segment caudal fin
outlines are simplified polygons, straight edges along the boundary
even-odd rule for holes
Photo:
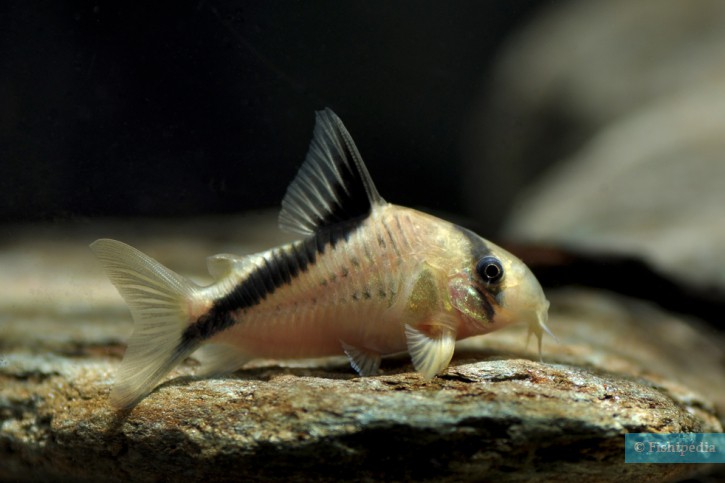
[[[155,260],[130,246],[116,240],[100,239],[90,245],[107,275],[129,306],[135,323],[133,334],[130,339],[111,394],[111,401],[114,406],[121,408],[132,406],[150,392],[160,379],[197,348],[200,343],[193,341],[183,341],[182,334],[191,321],[190,307],[194,306],[193,300],[197,297],[199,286],[168,269]]]

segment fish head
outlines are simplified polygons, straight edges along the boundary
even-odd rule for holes
[[[548,314],[549,303],[538,280],[524,262],[504,249],[488,241],[478,237],[472,257],[465,257],[466,261],[449,280],[449,291],[451,304],[458,313],[460,321],[459,338],[491,332],[513,323],[523,322],[529,325],[529,331],[537,335],[540,343],[543,332],[551,333],[546,325]]]

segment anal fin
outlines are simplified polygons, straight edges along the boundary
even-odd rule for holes
[[[224,374],[232,372],[240,368],[252,358],[233,347],[225,344],[215,343],[207,343],[194,353],[193,357],[201,362],[201,367],[197,375],[205,377]]]
[[[376,352],[356,347],[341,341],[342,346],[345,353],[349,359],[351,366],[362,376],[372,376],[378,373],[381,361],[381,355]]]
[[[415,368],[425,379],[430,379],[442,372],[448,367],[454,351],[455,345],[455,332],[449,329],[442,329],[439,333],[434,336],[430,336],[406,323],[405,330],[408,350]]]

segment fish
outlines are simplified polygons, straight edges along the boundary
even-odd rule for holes
[[[408,351],[414,368],[426,380],[444,372],[450,363],[457,340],[491,332],[516,322],[526,322],[541,346],[543,332],[551,333],[546,324],[549,304],[536,277],[518,257],[467,229],[424,212],[386,202],[379,194],[355,144],[339,117],[328,108],[316,113],[316,123],[306,158],[287,190],[278,218],[280,228],[303,236],[296,241],[249,256],[221,254],[207,258],[207,267],[214,281],[209,286],[198,285],[127,244],[112,239],[99,239],[90,245],[104,271],[128,305],[135,325],[109,397],[116,408],[136,406],[178,364],[191,355],[201,361],[198,376],[211,377],[240,369],[247,362],[258,358],[289,359],[345,355],[359,376],[376,376],[383,356]]]

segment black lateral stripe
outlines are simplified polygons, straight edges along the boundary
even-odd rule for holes
[[[267,272],[274,287],[278,287],[284,284],[285,280],[284,273],[287,271],[283,268],[283,264],[278,261],[276,256],[278,252],[272,252],[271,257],[273,262],[271,262],[266,258],[264,258],[265,267]]]
[[[278,281],[278,286],[290,283],[293,277],[291,266],[288,264],[278,262],[281,255],[274,251],[273,256],[275,265],[279,268],[278,273],[279,278]],[[295,270],[295,274],[297,273]]]
[[[249,299],[253,300],[254,304],[258,303],[264,297],[266,293],[262,273],[263,267],[260,267],[252,271],[251,271],[247,280],[247,286],[248,290],[246,291],[249,296]]]
[[[318,250],[318,244],[314,238],[309,238],[304,241],[302,248],[304,249],[305,256],[308,264],[313,264],[316,260],[318,253],[323,253],[324,249]]]
[[[326,235],[329,230],[324,230],[326,231],[319,232],[311,239],[315,242],[316,248],[317,253],[324,253],[325,247],[327,242],[326,239],[327,237],[322,235]]]
[[[273,292],[276,288],[273,279],[272,274],[268,271],[265,257],[259,265],[258,269],[254,271],[255,275],[256,286],[255,287],[260,298],[260,300],[265,298],[267,294]]]
[[[210,312],[200,317],[196,323],[190,325],[184,332],[181,340],[178,346],[180,348],[188,346],[193,343],[207,339],[233,325],[235,321],[230,312],[220,312],[213,309]]]
[[[206,339],[236,323],[232,313],[255,306],[283,285],[294,283],[295,278],[309,269],[318,259],[328,247],[332,248],[342,240],[348,240],[351,233],[359,228],[362,220],[358,221],[340,224],[318,232],[313,236],[284,247],[277,248],[258,261],[256,267],[250,271],[247,277],[226,295],[216,300],[208,313],[202,316],[185,330],[181,340],[188,342],[198,339]]]
[[[349,223],[343,223],[330,227],[330,229],[326,231],[327,238],[327,243],[333,248],[342,241],[348,242],[352,232],[361,225],[363,218],[359,218]]]

